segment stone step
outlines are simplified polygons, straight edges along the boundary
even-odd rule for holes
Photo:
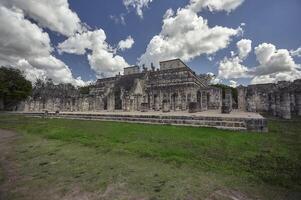
[[[55,116],[50,118],[60,118],[75,119],[86,120],[105,121],[125,122],[131,123],[148,124],[154,124],[161,125],[159,124],[171,125],[180,126],[199,127],[208,127],[227,130],[244,131],[248,130],[247,129],[244,123],[235,123],[235,126],[233,122],[229,123],[225,123],[222,125],[214,124],[217,122],[211,121],[201,121],[198,123],[192,123],[184,122],[186,123],[181,123],[170,121],[160,121],[140,120],[136,119],[134,120],[130,120],[111,118],[89,118],[77,117],[73,116],[73,117],[72,117]]]
[[[180,125],[187,126],[208,127],[212,127],[221,129],[238,130],[246,130],[260,132],[267,132],[267,123],[266,119],[262,118],[242,118],[226,117],[196,116],[190,116],[168,115],[158,115],[134,114],[130,115],[121,113],[119,114],[90,113],[58,113],[60,114],[50,113],[46,114],[42,112],[32,112],[26,113],[22,112],[23,115],[40,117],[45,116],[52,118],[58,118],[79,119],[92,120],[115,121],[120,121],[136,123],[161,124]]]
[[[137,122],[144,122],[156,124],[165,124],[180,125],[201,126],[231,129],[246,128],[246,126],[245,122],[237,121],[225,121],[227,120],[221,121],[205,120],[201,120],[173,119],[164,119],[148,118],[132,116],[131,117],[127,116],[128,117],[120,116],[115,117],[109,116],[98,116],[76,115],[60,115],[58,116],[53,116],[51,117],[59,118],[63,118],[84,119],[102,120],[111,121],[116,121]]]

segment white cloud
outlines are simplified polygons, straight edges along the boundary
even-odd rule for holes
[[[251,73],[254,77],[251,82],[252,84],[265,83],[283,81],[281,80],[292,81],[301,78],[300,64],[296,64],[292,57],[287,49],[277,49],[274,44],[262,43],[255,48],[255,52],[259,65],[251,70],[250,74]]]
[[[296,56],[297,57],[301,57],[301,47],[299,47],[299,48],[295,50],[291,50],[290,53],[291,55],[295,57]]]
[[[123,0],[123,4],[129,9],[130,7],[135,9],[138,16],[142,18],[143,18],[143,9],[148,7],[148,5],[154,0]]]
[[[252,50],[252,41],[248,39],[243,39],[237,42],[238,54],[238,55],[240,59],[245,59],[249,54]]]
[[[214,73],[210,72],[208,72],[207,75],[211,78],[210,83],[213,84],[217,84],[221,82],[221,80],[217,77],[216,76]]]
[[[163,20],[163,25],[160,33],[152,38],[147,47],[146,51],[139,59],[139,63],[149,65],[153,62],[158,66],[158,61],[175,58],[180,58],[186,61],[188,61],[202,54],[212,54],[223,48],[227,47],[231,40],[231,37],[239,34],[241,28],[235,29],[219,26],[209,27],[206,20],[199,16],[193,10],[186,8],[177,9],[177,13],[174,16],[170,10]]]
[[[109,18],[114,21],[115,24],[119,24],[126,25],[125,18],[124,14],[125,15],[126,14],[121,13],[123,14],[121,14],[118,16],[114,15],[110,15]]]
[[[61,53],[63,52],[80,55],[87,54],[88,60],[91,67],[96,73],[98,77],[111,76],[117,73],[122,71],[123,68],[129,66],[127,62],[126,62],[122,56],[116,55],[116,49],[113,49],[106,41],[106,36],[105,32],[101,29],[93,31],[88,31],[81,33],[76,34],[58,45],[59,51]],[[91,50],[92,52],[88,54],[86,50]]]
[[[38,78],[44,79],[46,77],[52,78],[54,82],[58,83],[60,82],[77,84],[81,84],[84,82],[73,78],[69,67],[59,60],[51,55],[52,49],[48,34],[36,25],[25,18],[23,12],[19,9],[10,9],[0,5],[0,64],[12,66],[20,69],[24,72],[26,77],[33,82]]]
[[[279,81],[293,81],[297,79],[301,79],[301,72],[298,70],[291,70],[293,71],[286,72],[282,72],[265,75],[256,76],[251,80],[251,84],[258,84],[271,83],[275,83]]]
[[[267,83],[282,81],[283,80],[290,81],[301,78],[300,64],[296,64],[292,57],[287,49],[277,49],[274,44],[263,43],[255,47],[255,52],[256,58],[259,63],[259,65],[253,68],[249,68],[243,65],[242,63],[250,53],[252,48],[250,40],[243,39],[237,42],[238,53],[231,53],[231,58],[224,58],[219,64],[219,70],[218,77],[219,79],[244,78],[248,77],[252,78],[251,82],[252,84]]]
[[[12,59],[37,56],[47,56],[52,49],[50,43],[50,39],[47,33],[45,32],[36,25],[25,19],[23,14],[21,10],[17,9],[11,10],[5,7],[0,6],[0,45],[0,54],[7,57]]]
[[[230,12],[233,10],[234,10],[244,2],[244,0],[190,0],[190,5],[187,7],[189,8],[196,12],[200,12],[201,10],[205,8],[210,9],[208,10],[212,12],[215,11],[225,11],[229,13]]]
[[[247,77],[251,76],[248,74],[249,70],[247,67],[242,64],[244,60],[245,60],[251,51],[252,49],[252,41],[247,39],[242,39],[236,43],[238,53],[231,51],[231,56],[230,58],[226,57],[219,63],[218,77],[221,79],[240,78]]]
[[[128,36],[127,39],[123,40],[121,40],[118,44],[118,49],[120,49],[122,51],[126,49],[128,49],[132,48],[132,47],[134,43],[134,39],[130,36]]]
[[[8,7],[15,7],[19,8],[24,11],[25,15],[36,21],[40,26],[49,28],[51,30],[62,34],[68,36],[72,35],[76,32],[81,32],[84,28],[81,24],[80,20],[77,14],[70,9],[69,4],[67,0],[25,0],[27,1],[21,0],[1,0],[0,4],[2,4]]]
[[[272,44],[263,43],[261,44],[255,48],[255,53],[258,61],[260,65],[256,67],[253,71],[254,71],[255,75],[265,75],[280,72],[288,72],[296,69],[300,67],[300,65],[296,64],[293,59],[290,55],[288,50],[286,49],[279,49],[277,50],[275,46]]]
[[[238,83],[236,81],[232,80],[229,81],[230,85],[228,86],[235,88],[237,87]]]
[[[218,78],[222,79],[237,78],[248,77],[248,68],[240,63],[243,61],[238,57],[237,56],[235,57],[227,58],[227,57],[225,58],[219,63]]]

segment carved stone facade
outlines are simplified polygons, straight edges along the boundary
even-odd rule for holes
[[[238,108],[243,111],[256,112],[264,113],[268,113],[272,115],[286,119],[291,119],[291,115],[296,115],[301,116],[301,78],[293,82],[281,81],[276,84],[270,83],[271,84],[266,84],[250,85],[246,87],[242,86],[238,86]]]
[[[90,111],[94,112],[107,110],[108,111],[120,110],[125,111],[140,111],[147,112],[148,110],[169,112],[170,111],[187,111],[191,102],[197,103],[197,111],[203,111],[209,109],[221,109],[222,95],[221,89],[209,86],[210,79],[205,75],[198,75],[179,59],[173,60],[160,62],[160,69],[155,69],[152,65],[150,70],[144,67],[140,72],[139,66],[130,67],[124,69],[124,75],[118,75],[114,77],[98,79],[95,84],[91,86],[88,94],[81,94],[76,88],[65,88],[59,85],[58,86],[44,87],[42,91],[35,91],[34,95],[20,106],[18,110],[27,111],[41,111],[45,110],[52,111],[74,111],[83,112]]]

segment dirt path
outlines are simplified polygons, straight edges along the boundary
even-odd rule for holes
[[[1,169],[3,176],[4,174],[4,181],[0,186],[0,199],[5,199],[5,197],[11,186],[15,184],[18,178],[17,173],[17,169],[13,160],[14,155],[13,144],[18,138],[19,136],[15,133],[11,131],[0,129],[0,171]]]

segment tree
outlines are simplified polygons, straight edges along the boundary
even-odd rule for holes
[[[238,99],[238,93],[237,88],[234,88],[227,85],[221,84],[216,84],[212,85],[212,86],[220,88],[223,90],[223,95],[226,88],[227,89],[231,89],[232,93],[232,97],[235,102],[239,102],[237,101]]]
[[[26,80],[23,74],[20,70],[12,68],[0,67],[0,105],[0,109],[5,110],[13,110],[20,101],[24,100],[30,95],[32,90],[32,86],[30,81]]]

